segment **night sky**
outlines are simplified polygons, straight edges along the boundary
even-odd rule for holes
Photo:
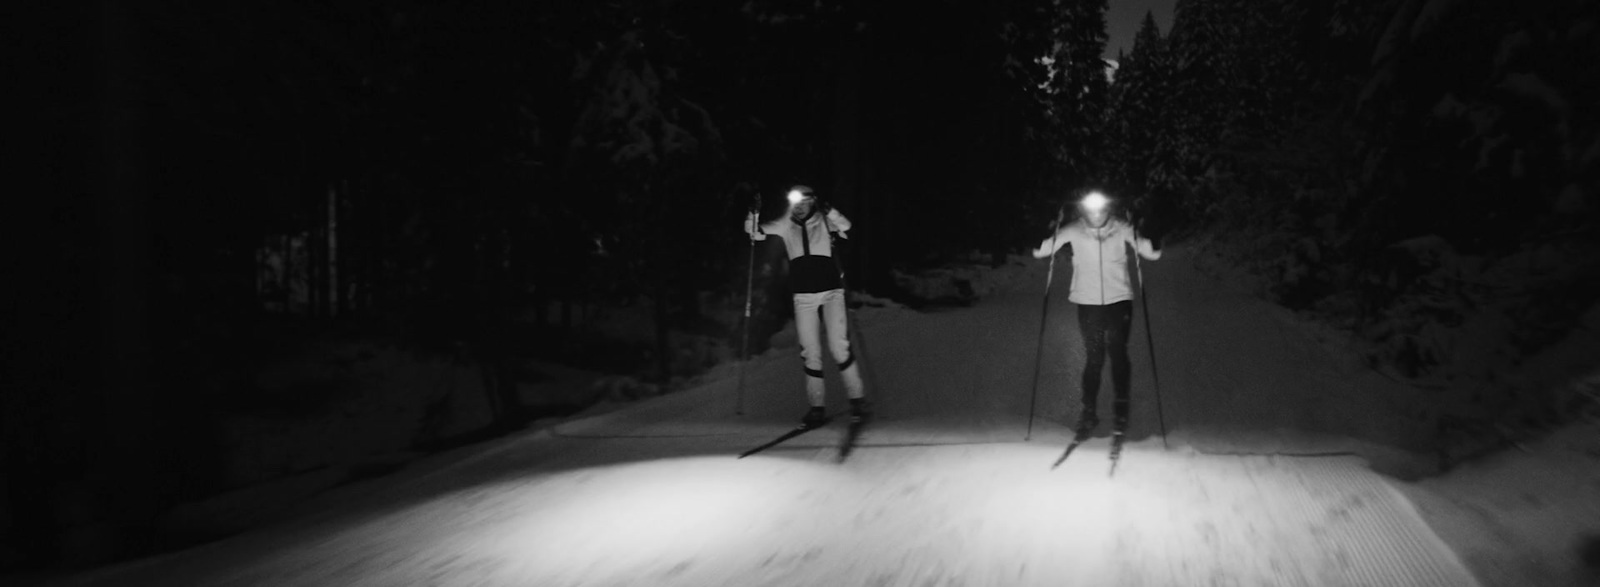
[[[1104,56],[1109,59],[1116,59],[1119,53],[1131,50],[1135,36],[1146,14],[1152,15],[1161,31],[1165,33],[1171,30],[1175,0],[1109,0],[1106,15],[1106,31],[1108,36]]]

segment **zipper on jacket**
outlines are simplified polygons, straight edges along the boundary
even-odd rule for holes
[[[1098,258],[1099,264],[1099,284],[1101,296],[1101,305],[1105,305],[1104,286],[1105,279],[1103,258],[1104,252],[1104,245],[1105,241],[1096,234]]]

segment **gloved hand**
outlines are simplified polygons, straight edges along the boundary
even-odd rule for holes
[[[752,236],[765,236],[759,225],[758,219],[754,217],[747,217],[744,228],[746,233]]]
[[[1150,242],[1153,249],[1159,251],[1161,248],[1161,241],[1165,231],[1161,224],[1150,216],[1142,216],[1137,219],[1136,228],[1139,236],[1146,239]]]

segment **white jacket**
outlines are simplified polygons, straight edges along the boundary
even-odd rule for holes
[[[1073,271],[1069,302],[1086,305],[1105,305],[1132,299],[1131,276],[1132,271],[1127,252],[1130,245],[1140,257],[1157,261],[1161,255],[1147,238],[1136,237],[1132,225],[1117,219],[1110,219],[1100,228],[1090,228],[1082,218],[1063,227],[1052,237],[1044,240],[1033,253],[1036,258],[1050,257],[1063,247],[1070,247]]]
[[[850,221],[836,209],[830,208],[825,215],[813,213],[807,219],[803,227],[793,221],[789,214],[785,214],[774,220],[753,227],[747,222],[745,230],[758,240],[763,240],[770,235],[780,236],[785,243],[789,259],[793,260],[808,255],[814,255],[828,257],[832,257],[832,245],[829,232],[836,232],[840,238],[848,238],[846,233],[851,227]]]
[[[795,293],[816,293],[841,288],[843,283],[839,265],[833,258],[832,241],[829,232],[837,233],[840,238],[847,238],[845,233],[851,226],[850,221],[835,209],[829,209],[826,214],[812,213],[802,222],[794,222],[788,213],[773,221],[755,225],[747,220],[745,229],[755,240],[764,240],[770,235],[780,236],[785,243],[790,263],[790,288]]]

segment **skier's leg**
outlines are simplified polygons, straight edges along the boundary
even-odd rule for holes
[[[823,377],[818,310],[823,301],[823,293],[801,293],[794,295],[794,316],[797,335],[801,348],[808,400],[813,409],[825,406],[825,387]]]
[[[1116,423],[1119,428],[1126,426],[1130,410],[1131,363],[1129,357],[1127,346],[1131,326],[1132,310],[1131,301],[1123,301],[1107,306],[1108,312],[1106,333],[1108,350],[1110,357],[1115,397],[1114,408]]]
[[[831,353],[837,364],[849,398],[855,399],[863,398],[864,388],[857,359],[851,350],[848,315],[843,290],[836,289],[826,293],[822,307],[825,330]]]
[[[827,292],[822,308],[823,318],[830,350],[838,367],[850,402],[852,422],[864,421],[871,416],[871,409],[864,396],[863,384],[859,364],[850,348],[848,311],[843,289],[836,289]]]
[[[1078,320],[1085,351],[1085,358],[1082,376],[1082,397],[1083,411],[1080,418],[1097,421],[1097,403],[1101,372],[1104,366],[1105,348],[1105,339],[1103,313],[1103,307],[1099,306],[1079,304],[1078,309]]]

